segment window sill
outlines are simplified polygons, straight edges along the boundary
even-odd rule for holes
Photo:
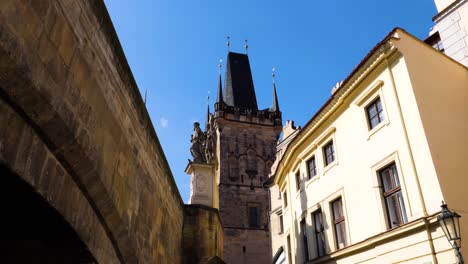
[[[386,120],[380,123],[375,127],[368,132],[368,135],[367,140],[369,141],[373,135],[377,133],[379,131],[384,127],[390,124],[390,122]]]
[[[324,254],[326,255],[321,256],[317,256],[309,260],[308,260],[307,264],[312,263],[320,263],[326,260],[329,260],[330,258],[330,254],[328,253]]]
[[[329,164],[324,168],[323,175],[325,175],[329,170],[337,165],[338,165],[338,160],[336,159],[331,163]]]
[[[301,194],[302,192],[303,194],[304,189],[302,186],[296,193],[296,201]]]
[[[307,189],[309,185],[313,182],[319,179],[319,175],[318,174],[312,177],[312,178],[307,180],[305,184],[305,185]]]
[[[323,263],[325,259],[330,262],[341,258],[345,255],[349,255],[354,254],[361,252],[363,249],[371,247],[377,247],[384,244],[387,241],[394,240],[398,238],[419,230],[427,224],[431,225],[429,226],[437,225],[437,213],[411,221],[400,226],[384,232],[378,233],[374,235],[369,237],[362,241],[354,244],[350,244],[342,249],[338,249],[324,256],[320,257],[314,259],[309,261],[308,264],[316,264]]]

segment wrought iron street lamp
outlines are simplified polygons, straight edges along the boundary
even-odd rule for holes
[[[442,208],[440,213],[437,218],[439,223],[442,228],[444,233],[452,247],[455,249],[457,256],[459,264],[463,264],[464,262],[463,258],[460,251],[461,243],[460,225],[459,220],[461,216],[455,212],[453,212],[448,209],[446,204],[442,201],[441,209]]]

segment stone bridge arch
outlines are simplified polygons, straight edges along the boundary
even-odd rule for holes
[[[2,216],[0,219],[0,235],[1,261],[7,263],[95,263],[95,260],[87,247],[66,220],[47,201],[19,176],[15,174],[6,167],[0,165],[0,206],[2,209]]]
[[[50,150],[33,128],[27,122],[22,114],[17,112],[4,101],[0,100],[0,145],[0,175],[3,188],[14,188],[9,184],[22,187],[16,188],[21,192],[28,193],[35,192],[37,196],[41,196],[43,200],[47,202],[50,207],[55,209],[73,229],[97,259],[119,262],[119,254],[114,248],[113,242],[109,237],[108,230],[102,225],[102,221],[96,213],[92,199],[86,192],[85,187],[79,185],[69,172]],[[40,239],[34,234],[29,235],[23,234],[16,238],[12,235],[8,238],[33,240]],[[20,206],[19,197],[11,197],[9,203]],[[13,177],[22,178],[14,183]],[[16,219],[16,221],[24,221],[24,219]],[[15,184],[21,181],[25,184]],[[31,187],[31,191],[25,190]]]

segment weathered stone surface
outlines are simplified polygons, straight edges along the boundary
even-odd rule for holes
[[[219,217],[218,210],[204,205],[190,204],[192,205],[185,205],[184,229],[183,234],[183,254],[182,263],[205,263],[215,257],[222,258],[223,254],[223,240],[224,242],[223,228]]]
[[[2,133],[0,137],[0,146],[8,145],[19,144],[17,148],[16,162],[12,162],[3,155],[5,148],[0,148],[0,166],[6,166],[12,171],[28,183],[48,201],[70,224],[93,253],[96,259],[107,260],[114,263],[119,261],[116,255],[111,242],[94,210],[80,188],[77,187],[76,183],[44,143],[33,130],[17,112],[0,99],[0,120],[9,120],[11,124],[15,123],[15,126],[1,126],[9,132],[5,134]],[[19,135],[17,141],[11,141],[11,137],[5,135]]]
[[[219,164],[217,174],[219,178],[219,210],[224,229],[224,249],[223,259],[228,263],[271,263],[270,237],[268,220],[269,204],[269,195],[263,184],[275,159],[277,138],[281,130],[281,123],[276,120],[253,118],[243,115],[224,112],[224,113],[215,112],[215,124],[217,130],[219,146],[217,156]],[[257,225],[251,226],[249,222],[249,207],[257,207]]]
[[[68,0],[48,1],[6,0],[0,4],[0,162],[21,177],[37,191],[68,221],[99,263],[181,263],[183,254],[182,249],[184,218],[184,207],[163,152],[104,5],[101,1],[72,1]],[[192,227],[203,233],[201,227]]]

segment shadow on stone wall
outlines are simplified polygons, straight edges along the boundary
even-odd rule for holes
[[[218,210],[214,208],[203,205],[195,204],[191,204],[184,207],[184,221],[182,247],[183,252],[182,263],[192,264],[193,263],[225,263],[222,261],[223,243],[223,229]]]

